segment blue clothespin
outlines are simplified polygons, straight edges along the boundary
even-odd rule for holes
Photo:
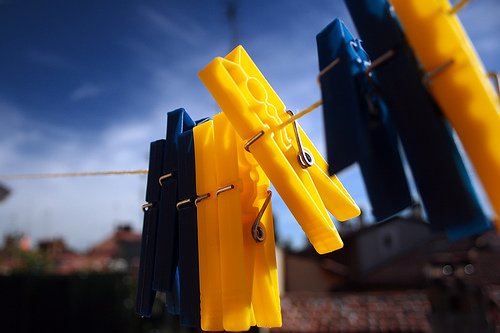
[[[159,218],[156,241],[156,257],[154,269],[153,288],[158,291],[162,291],[166,292],[166,305],[170,313],[178,314],[178,288],[179,280],[175,281],[179,255],[178,250],[178,218],[176,205],[179,200],[178,195],[178,139],[181,133],[192,129],[195,124],[184,109],[180,108],[167,113],[167,126],[166,141],[163,159],[163,167],[162,174],[158,181],[161,186],[161,198],[159,208]]]
[[[166,293],[166,308],[168,313],[172,315],[180,315],[180,311],[179,302],[180,294],[179,296],[180,289],[179,272],[177,267],[175,274],[174,280],[173,282],[172,291]]]
[[[331,174],[335,173],[356,162],[359,164],[373,209],[373,214],[377,220],[384,220],[406,208],[413,203],[398,148],[397,134],[389,118],[385,105],[375,92],[374,84],[375,78],[367,76],[366,72],[371,63],[359,40],[355,40],[341,20],[336,19],[317,35],[317,40],[320,69],[320,77],[327,141],[327,155]]]
[[[376,64],[372,71],[377,75],[380,94],[386,103],[397,128],[409,164],[430,223],[437,230],[447,230],[450,238],[456,239],[480,233],[491,228],[491,222],[485,217],[448,125],[441,115],[441,112],[422,84],[423,74],[418,67],[418,63],[387,0],[345,0],[358,32],[363,40],[363,45]]]
[[[179,260],[178,264],[179,272],[179,280],[180,288],[179,292],[180,322],[182,326],[200,327],[200,302],[199,279],[198,250],[197,225],[197,213],[196,204],[201,198],[197,197],[196,184],[195,161],[193,130],[183,132],[179,137],[178,174],[178,194],[179,202],[177,203],[179,226]]]
[[[153,304],[156,296],[156,292],[153,288],[153,271],[155,263],[155,252],[157,225],[159,214],[160,188],[158,180],[161,175],[162,169],[162,164],[165,140],[159,140],[151,143],[150,150],[149,168],[146,193],[146,203],[143,207],[144,213],[140,261],[136,302],[136,311],[140,316],[147,317],[151,316]]]

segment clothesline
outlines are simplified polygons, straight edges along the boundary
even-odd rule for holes
[[[20,174],[14,174],[0,175],[0,180],[17,180],[40,179],[56,178],[77,177],[89,177],[98,176],[121,175],[128,175],[147,174],[149,170],[131,170],[127,171],[108,171],[86,172],[79,172],[57,173],[42,173]]]
[[[59,178],[80,177],[111,176],[109,175],[134,175],[147,174],[149,170],[145,169],[143,170],[110,171],[82,172],[52,173],[39,173],[17,174],[0,174],[0,180],[22,180],[45,179]],[[294,115],[272,130],[271,132],[275,132],[282,129],[296,120],[315,110],[322,105],[322,101],[320,99]]]

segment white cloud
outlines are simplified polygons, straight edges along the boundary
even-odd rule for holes
[[[0,124],[0,156],[2,172],[61,172],[142,169],[147,168],[149,142],[164,136],[166,112],[184,106],[194,119],[217,113],[218,107],[196,75],[213,57],[225,55],[227,36],[211,35],[200,23],[177,16],[167,16],[147,7],[141,7],[138,13],[158,30],[176,41],[176,46],[186,46],[186,51],[172,59],[164,56],[171,46],[166,43],[151,45],[144,41],[129,40],[125,42],[136,56],[135,63],[147,69],[150,76],[148,84],[137,82],[130,93],[149,109],[131,110],[129,118],[122,118],[103,130],[92,135],[72,132],[45,123],[35,122],[25,117],[18,107],[0,98],[0,110],[2,117]],[[124,220],[131,221],[136,228],[140,228],[142,219],[141,205],[144,199],[145,176],[111,176],[105,177],[26,181],[11,181],[6,183],[13,191],[11,197],[0,205],[0,231],[4,233],[11,231],[28,231],[35,237],[63,235],[71,245],[82,248],[98,240],[111,231],[115,223]],[[243,41],[251,56],[289,108],[299,110],[320,98],[320,91],[315,79],[318,74],[315,35],[338,14],[349,23],[345,7],[331,4],[328,10],[321,8],[295,15],[293,20],[274,26],[274,30],[266,31],[268,23],[246,18],[249,22],[240,25],[242,37],[248,35]],[[300,228],[280,199],[276,195],[272,200],[279,220],[278,226],[284,238],[302,239]],[[325,148],[321,109],[299,120],[301,125],[323,153]],[[364,208],[369,207],[359,173],[355,168],[339,175],[344,184],[356,201]],[[96,97],[105,91],[103,87],[88,81],[72,91],[69,97],[73,102]],[[31,59],[45,65],[62,68],[68,64],[65,60],[50,54],[35,54]],[[256,21],[264,25],[255,28]],[[152,90],[144,91],[143,85]]]
[[[173,37],[180,41],[196,47],[200,45],[200,41],[205,35],[204,31],[201,26],[188,17],[184,16],[179,16],[178,12],[175,16],[170,17],[154,9],[146,6],[141,6],[139,9],[139,14],[151,24],[158,28],[161,31],[168,36]]]
[[[121,221],[131,222],[136,229],[141,228],[141,213],[140,206],[144,200],[145,176],[132,175],[85,178],[73,178],[38,180],[18,180],[4,181],[12,191],[11,196],[0,205],[0,231],[4,234],[11,232],[26,232],[35,238],[64,236],[69,244],[78,248],[83,248],[97,241],[112,231],[114,225]],[[59,133],[52,127],[26,119],[11,103],[10,109],[2,108],[2,114],[10,114],[9,119],[17,119],[12,122],[1,122],[0,129],[3,133],[0,143],[0,156],[2,160],[2,173],[37,173],[147,169],[149,142],[163,135],[164,130],[154,122],[138,124],[125,122],[108,128],[94,138],[83,138],[74,133]],[[32,154],[38,147],[44,150],[44,154]],[[26,150],[26,145],[32,149]]]
[[[69,100],[76,102],[88,99],[97,97],[107,90],[103,87],[93,83],[87,82],[82,84],[71,92],[69,96]]]

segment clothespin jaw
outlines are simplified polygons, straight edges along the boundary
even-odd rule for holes
[[[153,272],[155,261],[156,234],[157,230],[160,194],[160,188],[157,180],[161,176],[163,151],[164,151],[165,140],[159,140],[151,143],[150,148],[149,168],[146,195],[146,203],[143,207],[144,214],[144,218],[142,234],[140,264],[138,278],[138,282],[136,302],[136,311],[140,316],[147,317],[151,316],[152,309],[156,294],[156,292],[153,288]]]
[[[159,220],[157,233],[156,252],[156,258],[154,272],[153,286],[155,290],[170,293],[174,292],[173,284],[178,262],[178,220],[176,204],[179,201],[177,193],[178,179],[178,139],[181,133],[190,130],[194,127],[195,123],[183,108],[179,108],[167,114],[167,128],[165,148],[163,156],[163,166],[161,175],[157,181],[161,188],[161,199],[159,205]],[[172,296],[171,300],[176,300]]]
[[[282,102],[242,47],[239,46],[224,58],[216,58],[198,74],[214,97],[241,138],[246,141],[251,139],[252,145],[249,149],[262,168],[280,193],[312,243],[319,253],[326,253],[342,247],[342,242],[326,211],[324,204],[309,172],[297,160],[298,152],[293,143],[295,133],[291,125],[278,130],[278,126],[289,117]],[[346,210],[352,212],[352,217],[359,215],[359,208],[353,204],[352,199],[345,197],[343,202]],[[332,181],[330,185],[332,191],[341,192]]]
[[[391,0],[410,44],[426,72],[425,83],[446,116],[455,129],[483,185],[496,214],[500,214],[500,187],[496,185],[500,177],[500,160],[497,155],[500,144],[500,101],[488,79],[486,71],[473,46],[448,0],[425,1],[405,0]]]

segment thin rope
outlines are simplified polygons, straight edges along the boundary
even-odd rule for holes
[[[320,80],[323,75],[324,75],[332,69],[341,62],[339,58],[335,58],[333,61],[322,70],[321,70],[316,79],[318,84],[320,84]]]
[[[22,174],[12,174],[0,175],[0,179],[5,180],[12,180],[35,179],[62,178],[73,177],[89,177],[98,176],[121,175],[130,175],[147,174],[149,170],[131,170],[129,171],[110,171],[88,172],[82,172],[60,173],[44,173]]]
[[[54,173],[43,173],[21,174],[8,174],[0,175],[0,180],[21,180],[44,179],[59,178],[82,177],[107,176],[112,175],[130,175],[147,174],[149,170],[132,170],[128,171],[109,171],[87,172]],[[269,130],[269,132],[277,132],[298,119],[313,111],[322,105],[322,100],[319,100],[281,123],[281,124]]]
[[[298,119],[313,111],[322,105],[322,100],[319,100],[312,104],[308,107],[304,109],[287,119],[277,126],[270,129],[268,132],[276,132],[282,129],[288,125],[292,123]]]
[[[469,0],[461,0],[458,2],[450,9],[449,14],[452,15],[456,14],[462,10],[465,6],[466,5],[471,1]]]

